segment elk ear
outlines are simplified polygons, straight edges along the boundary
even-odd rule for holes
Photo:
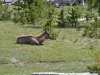
[[[47,32],[46,28],[43,27],[43,31],[46,32]]]
[[[45,30],[44,26],[43,28],[42,28],[44,32]]]

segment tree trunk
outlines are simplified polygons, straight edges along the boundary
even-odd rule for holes
[[[6,0],[4,0],[4,5],[6,2]]]

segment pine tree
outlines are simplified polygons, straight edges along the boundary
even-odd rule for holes
[[[58,27],[65,27],[66,25],[66,20],[64,16],[66,15],[64,15],[64,11],[63,8],[58,16],[58,19],[57,24],[58,22]]]
[[[94,18],[94,22],[89,23],[91,22],[87,22],[85,27],[83,35],[84,37],[95,38],[100,38],[100,33],[99,35],[100,31],[98,29],[100,25],[100,21],[96,15]]]
[[[3,6],[3,2],[0,0],[0,20],[3,21],[11,20],[11,18],[12,10],[8,10],[9,6],[9,4],[4,4]]]
[[[88,0],[88,10],[92,12],[93,12],[93,9],[95,9],[97,5],[97,0]]]
[[[44,26],[43,30],[47,31],[52,35],[52,39],[55,40],[57,39],[58,35],[58,33],[56,33],[52,24],[53,24],[54,17],[53,17],[55,10],[54,12],[54,8],[50,3],[48,6],[49,10],[48,8],[48,17],[45,25]]]
[[[21,11],[19,11],[17,10],[19,15],[19,19],[18,20],[23,23],[29,23],[35,25],[35,23],[39,21],[48,15],[43,11],[47,11],[45,10],[46,6],[45,8],[46,4],[43,4],[43,0],[24,0],[24,4],[20,4],[22,5],[19,4],[15,7],[19,7],[17,6],[20,5],[18,6],[22,8]]]
[[[76,5],[74,8],[73,6],[70,12],[68,12],[69,14],[69,16],[67,16],[67,20],[70,24],[72,26],[78,27],[79,25],[78,18],[80,18],[82,13],[82,10],[80,6]]]

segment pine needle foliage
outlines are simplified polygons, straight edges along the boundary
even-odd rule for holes
[[[64,16],[66,16],[64,14],[64,10],[63,8],[58,16],[58,22],[57,20],[58,25],[56,26],[61,27],[65,27],[66,25],[66,20]]]
[[[82,13],[82,8],[80,6],[76,5],[75,7],[72,7],[71,11],[67,12],[69,13],[69,16],[67,16],[67,21],[69,22],[70,26],[74,27],[78,27],[79,25],[78,18],[80,18]]]
[[[52,39],[55,40],[57,39],[58,35],[58,33],[56,33],[53,26],[54,16],[53,17],[55,10],[54,8],[51,4],[51,2],[48,7],[49,8],[48,11],[48,15],[46,23],[44,26],[44,30],[47,31],[52,35]]]
[[[94,60],[97,62],[92,65],[87,66],[87,68],[88,68],[90,72],[97,73],[100,75],[100,52],[98,53],[94,50],[96,49],[92,44],[89,48],[91,51],[91,55],[94,59]]]
[[[4,3],[0,0],[0,20],[3,21],[11,20],[11,18],[12,10],[7,10],[9,9],[9,5],[7,4],[2,4]]]
[[[46,8],[46,4],[43,3],[43,0],[24,0],[24,4],[21,5],[21,11],[17,14],[20,16],[19,19],[20,22],[25,24],[26,23],[36,25],[34,24],[47,16],[47,15],[45,11],[47,10],[45,10]],[[18,7],[18,6],[17,5],[17,7]],[[15,11],[15,13],[16,13],[16,12]],[[15,18],[16,18],[16,17],[15,16]]]
[[[96,15],[94,18],[94,22],[87,22],[85,27],[83,35],[84,37],[95,38],[100,38],[100,33],[99,29],[100,25],[100,21]]]

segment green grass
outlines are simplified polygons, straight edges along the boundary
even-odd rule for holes
[[[0,74],[3,75],[30,75],[30,73],[35,72],[71,72],[86,72],[89,70],[85,67],[88,65],[90,65],[94,63],[95,62],[92,56],[91,55],[91,50],[89,50],[88,45],[89,45],[86,39],[80,39],[82,32],[80,31],[76,31],[76,29],[72,28],[61,28],[63,29],[58,28],[54,29],[58,32],[59,32],[59,36],[58,36],[57,40],[49,40],[49,39],[44,42],[44,45],[40,46],[31,45],[27,45],[15,44],[16,42],[16,37],[22,35],[32,34],[36,36],[37,35],[41,33],[42,29],[42,27],[35,28],[29,27],[26,26],[28,25],[22,26],[24,25],[15,24],[12,22],[8,21],[6,22],[0,22],[0,69]],[[100,43],[98,42],[97,48],[97,52],[99,51],[100,47],[99,48]],[[17,62],[12,62],[12,59],[15,59],[16,61]],[[78,40],[75,44],[74,42],[77,38]]]

